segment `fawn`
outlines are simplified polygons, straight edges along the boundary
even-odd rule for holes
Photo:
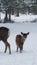
[[[29,33],[30,32],[26,33],[21,32],[21,34],[16,35],[16,39],[17,51],[18,53],[18,48],[20,48],[20,53],[23,49],[23,45],[26,39],[29,34]]]

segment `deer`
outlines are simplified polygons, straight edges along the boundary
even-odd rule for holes
[[[24,43],[26,39],[29,34],[29,32],[25,33],[21,32],[21,34],[17,34],[16,37],[15,42],[16,40],[17,51],[17,53],[19,48],[21,53],[22,52]]]
[[[5,51],[4,52],[6,53],[8,47],[9,49],[9,54],[11,54],[10,44],[9,44],[7,40],[10,34],[8,33],[10,32],[8,28],[6,27],[0,27],[0,41],[4,41],[3,42],[5,46]]]

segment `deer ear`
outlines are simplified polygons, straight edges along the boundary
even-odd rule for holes
[[[20,33],[23,34],[23,32]]]
[[[28,36],[30,32],[28,32],[27,34]]]

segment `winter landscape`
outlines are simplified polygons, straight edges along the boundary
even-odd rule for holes
[[[5,27],[9,28],[10,32],[9,38],[7,40],[9,43],[11,47],[11,54],[9,54],[9,50],[8,48],[6,53],[4,53],[5,47],[4,42],[0,41],[0,65],[37,65],[37,0],[0,0],[0,27]],[[16,36],[17,34],[21,34],[21,32],[25,33],[29,32],[30,33],[27,38],[25,42],[24,41],[23,49],[22,53],[20,53],[20,49],[17,53],[16,50],[17,46],[16,48],[16,41],[15,43]]]
[[[22,22],[20,23],[0,23],[0,27],[4,26],[5,27],[9,28],[10,30],[10,35],[8,39],[9,44],[10,42],[11,48],[11,56],[8,52],[8,49],[6,53],[4,53],[5,46],[4,45],[2,41],[0,41],[0,65],[37,65],[37,23],[23,23],[23,22],[21,19]],[[25,42],[23,48],[24,46],[22,53],[18,52],[16,52],[16,44],[15,39],[17,34],[21,34],[21,32],[25,32],[24,33],[30,32],[30,33]],[[2,18],[3,18],[3,17],[2,16]],[[16,20],[17,22],[17,19]]]

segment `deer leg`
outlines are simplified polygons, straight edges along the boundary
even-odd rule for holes
[[[9,49],[9,54],[11,54],[10,44],[6,41],[4,41],[5,43],[5,53],[7,50],[7,46]]]
[[[7,45],[5,45],[5,52],[4,50],[5,54],[7,50]]]
[[[6,41],[7,45],[8,49],[9,47],[9,54],[11,54],[10,44],[7,42]]]
[[[21,54],[22,50],[20,47],[20,52]]]
[[[23,48],[22,44],[21,46],[20,44],[20,52],[22,52]]]
[[[18,46],[17,48],[17,53],[18,51]]]

